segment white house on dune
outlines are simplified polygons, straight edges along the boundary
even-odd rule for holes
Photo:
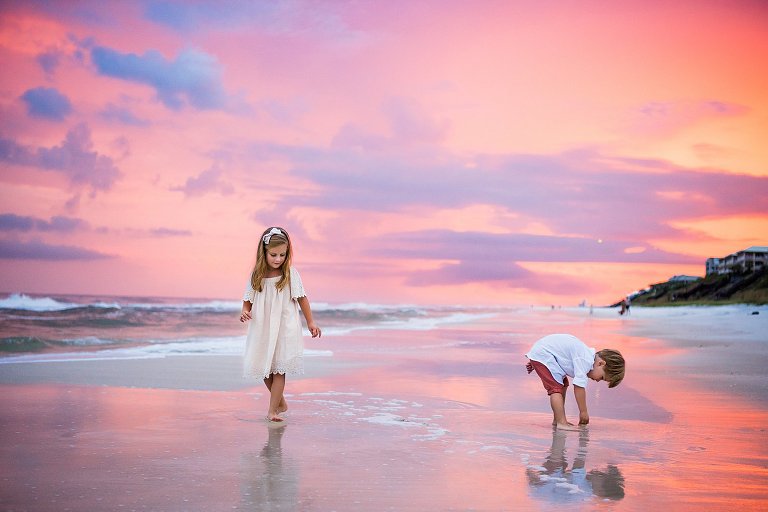
[[[709,258],[706,262],[706,275],[717,274],[726,274],[738,269],[752,272],[761,270],[768,265],[768,246],[753,246],[721,258]]]

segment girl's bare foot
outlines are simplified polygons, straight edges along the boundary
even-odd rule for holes
[[[563,424],[556,424],[556,430],[575,431],[579,431],[582,429],[578,426],[574,425],[570,423],[567,423]]]
[[[280,414],[281,414],[287,411],[288,410],[288,406],[286,401],[283,399],[281,403],[278,407],[277,413]]]

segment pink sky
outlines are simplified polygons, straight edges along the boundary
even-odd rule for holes
[[[504,1],[258,2],[172,1],[3,2],[0,6],[0,263],[3,292],[138,295],[239,298],[253,261],[258,235],[269,225],[285,226],[294,240],[295,262],[313,302],[492,304],[608,304],[628,293],[677,274],[703,275],[705,259],[768,243],[768,76],[768,8],[762,1],[652,1],[578,2]]]

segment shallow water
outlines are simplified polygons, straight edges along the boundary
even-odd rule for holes
[[[314,370],[302,379],[288,379],[288,425],[273,429],[263,419],[267,400],[263,387],[243,383],[221,390],[215,384],[239,370],[238,358],[229,354],[174,354],[150,361],[135,359],[0,364],[0,427],[4,433],[0,464],[5,489],[1,508],[32,508],[36,510],[545,510],[562,504],[576,510],[652,510],[760,510],[768,496],[767,406],[765,402],[766,376],[756,370],[768,364],[767,308],[731,307],[652,310],[634,307],[630,318],[619,317],[614,310],[550,310],[517,308],[423,329],[348,329],[346,335],[326,336],[306,344],[326,354],[307,361]],[[594,346],[621,349],[628,361],[627,377],[617,389],[593,383],[587,388],[591,425],[582,432],[553,433],[547,397],[539,381],[524,371],[524,352],[541,334],[569,331]],[[192,373],[177,389],[158,389],[155,373]],[[571,418],[577,414],[572,395],[567,405]],[[10,376],[25,375],[24,384],[14,384]],[[121,372],[119,384],[104,368]]]

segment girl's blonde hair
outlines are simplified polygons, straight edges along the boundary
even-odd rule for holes
[[[251,274],[251,286],[255,291],[260,292],[263,290],[263,281],[269,269],[267,262],[267,250],[283,244],[287,244],[286,256],[281,266],[282,276],[276,284],[277,290],[282,290],[286,285],[290,286],[290,272],[292,256],[292,247],[289,235],[286,230],[280,227],[270,227],[264,231],[259,241],[259,245],[255,264]]]

